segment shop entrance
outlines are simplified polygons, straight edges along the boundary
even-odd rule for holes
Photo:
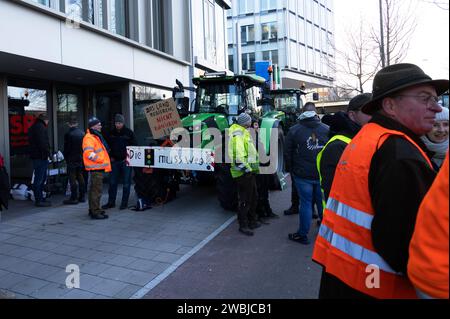
[[[9,141],[10,149],[10,176],[12,184],[19,183],[29,184],[31,180],[33,170],[32,163],[29,156],[29,149],[28,130],[33,124],[38,115],[45,112],[51,117],[48,107],[49,103],[49,90],[45,88],[35,88],[10,85],[7,90],[8,94]],[[50,142],[54,139],[49,128]]]

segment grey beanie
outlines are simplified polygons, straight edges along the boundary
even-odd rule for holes
[[[250,115],[244,112],[239,115],[237,119],[237,123],[242,126],[250,126],[252,123],[252,119]]]
[[[121,114],[116,114],[115,117],[115,122],[118,123],[123,123],[121,124],[125,123],[125,120],[123,115]]]

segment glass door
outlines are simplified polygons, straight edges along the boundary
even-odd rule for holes
[[[11,181],[14,183],[30,183],[33,170],[32,163],[29,157],[29,147],[28,130],[33,124],[38,115],[46,111],[51,119],[51,115],[48,111],[48,90],[15,86],[8,86],[8,106],[9,128],[10,155],[11,171]],[[50,128],[48,131],[50,135],[52,131]],[[52,135],[49,140],[52,141]]]

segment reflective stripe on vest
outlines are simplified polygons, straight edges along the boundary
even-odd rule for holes
[[[90,169],[96,169],[105,168],[109,166],[108,164],[96,164],[94,165],[89,165],[85,166],[85,168]]]
[[[321,225],[319,231],[319,235],[322,237],[334,247],[357,260],[359,260],[364,263],[368,265],[374,265],[378,267],[383,271],[395,274],[399,274],[392,269],[378,254],[361,246],[350,241],[344,237],[339,235],[335,233],[329,228],[325,225]]]
[[[331,138],[317,156],[316,161],[317,168],[319,176],[320,184],[322,185],[322,181],[321,168],[320,169],[322,157],[325,150],[329,144],[337,140],[339,140],[347,144],[351,143],[351,139],[343,135],[336,135]],[[321,185],[322,199],[322,205],[324,211],[326,206],[324,191]]]
[[[368,123],[353,139],[342,155],[336,170],[328,202],[324,214],[324,218],[316,242],[313,253],[313,260],[324,266],[326,272],[336,277],[350,287],[375,298],[416,298],[415,291],[407,277],[394,271],[375,250],[372,242],[371,229],[372,221],[375,215],[369,191],[369,183],[368,178],[372,159],[375,153],[389,137],[395,135],[403,138],[414,145],[433,170],[431,162],[423,150],[410,138],[401,132],[392,130],[388,130],[374,123]],[[375,265],[379,268],[380,287],[375,289],[367,286],[366,280],[368,275],[367,270],[368,265]]]

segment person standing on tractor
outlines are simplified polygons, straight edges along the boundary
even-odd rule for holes
[[[238,213],[239,231],[248,236],[253,236],[254,234],[252,230],[262,226],[257,220],[256,207],[258,198],[256,180],[255,176],[259,171],[258,154],[254,143],[248,130],[251,127],[252,119],[250,115],[246,113],[242,113],[237,117],[237,122],[230,127],[229,132],[229,156],[231,160],[231,166],[230,170],[233,178],[237,183],[238,199]]]

